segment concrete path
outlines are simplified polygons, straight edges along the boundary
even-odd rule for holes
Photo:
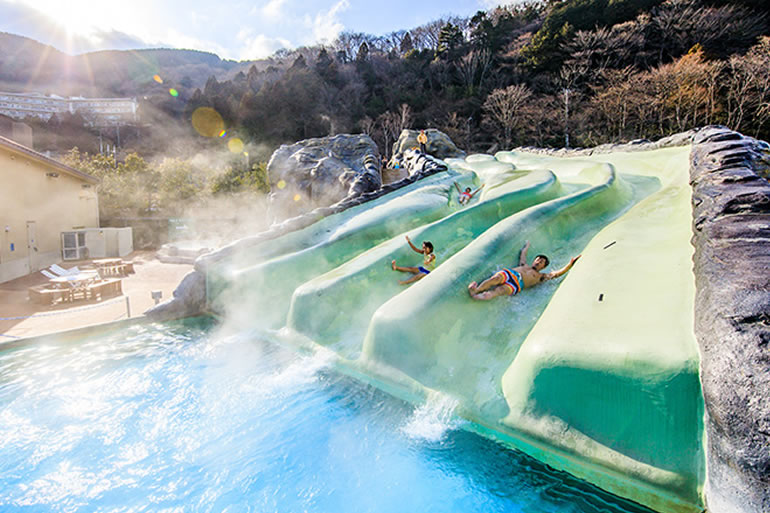
[[[34,316],[26,319],[0,320],[0,344],[14,339],[37,336],[119,320],[127,317],[126,297],[130,305],[131,317],[141,316],[144,311],[154,305],[150,291],[161,290],[164,300],[170,298],[174,290],[185,274],[192,270],[192,265],[163,263],[157,260],[154,252],[137,251],[123,259],[134,262],[135,273],[124,278],[122,284],[124,295],[102,301],[82,301],[51,306],[34,304],[28,300],[27,291],[29,287],[46,283],[47,279],[39,272],[8,282],[0,284],[0,319]],[[66,263],[63,267],[68,268],[75,264],[81,267],[89,261]]]

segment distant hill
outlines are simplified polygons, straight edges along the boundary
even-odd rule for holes
[[[266,68],[270,61],[247,61],[239,62],[222,59],[212,53],[193,50],[165,49],[148,49],[125,51],[100,51],[71,56],[51,47],[29,38],[7,33],[0,33],[0,90],[12,92],[25,92],[34,91],[65,96],[137,96],[157,93],[172,87],[191,94],[194,89],[205,85],[207,79],[212,76],[222,79],[230,78],[239,71],[246,71],[254,64],[259,69]],[[154,80],[155,74],[163,79],[162,85]]]

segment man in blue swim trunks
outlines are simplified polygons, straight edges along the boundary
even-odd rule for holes
[[[557,271],[546,273],[541,272],[549,263],[548,257],[544,255],[537,255],[531,266],[527,264],[527,251],[530,245],[528,240],[520,252],[519,266],[511,269],[504,269],[494,274],[480,284],[473,282],[467,286],[472,299],[483,300],[489,300],[502,295],[512,296],[518,294],[523,288],[530,288],[545,281],[560,277],[570,270],[580,256],[573,257],[565,267]]]

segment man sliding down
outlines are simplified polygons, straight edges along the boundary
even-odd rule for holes
[[[530,288],[542,282],[562,276],[571,269],[580,256],[573,257],[565,267],[557,271],[546,273],[541,272],[549,263],[549,259],[544,255],[537,255],[531,266],[527,264],[527,251],[530,245],[528,240],[520,252],[519,266],[512,269],[504,269],[494,274],[479,285],[475,281],[469,284],[468,289],[472,298],[479,300],[489,300],[501,295],[514,296],[524,288]]]

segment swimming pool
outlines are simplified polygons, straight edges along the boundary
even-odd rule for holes
[[[209,320],[202,318],[169,324],[134,324],[120,330],[71,342],[44,341],[0,350],[0,511],[7,512],[357,512],[481,512],[638,513],[650,511],[615,497],[466,430],[452,414],[452,404],[431,404],[415,407],[334,372],[322,359],[301,356],[244,334],[223,336]]]

